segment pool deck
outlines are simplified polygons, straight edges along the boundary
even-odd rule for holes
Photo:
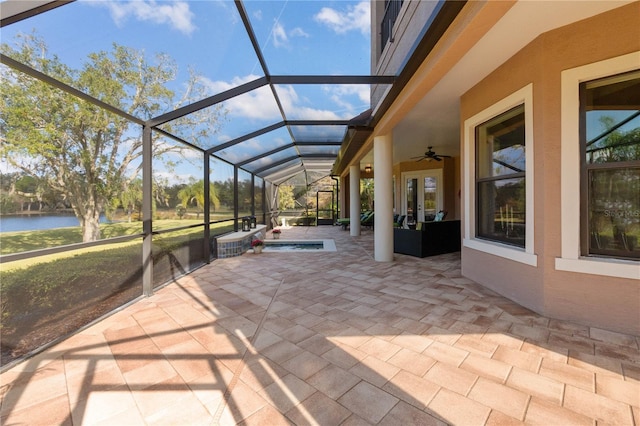
[[[337,252],[249,254],[218,260],[160,289],[154,295],[125,308],[0,375],[1,395],[0,424],[53,425],[237,424],[250,425],[424,425],[599,424],[640,425],[640,338],[541,316],[461,276],[459,252],[421,259],[397,254],[394,262],[382,263],[373,261],[373,230],[363,230],[360,237],[353,237],[339,227],[283,228],[282,239],[335,239]]]

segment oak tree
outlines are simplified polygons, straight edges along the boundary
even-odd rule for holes
[[[139,176],[142,160],[142,131],[140,125],[12,68],[2,67],[0,71],[0,131],[2,136],[1,157],[11,166],[39,179],[53,190],[62,194],[70,204],[82,227],[83,241],[94,241],[100,238],[99,218],[111,200],[120,198]],[[147,120],[210,95],[198,75],[190,69],[183,93],[178,94],[169,88],[178,75],[177,64],[168,56],[160,53],[149,59],[143,51],[113,43],[111,51],[101,51],[88,55],[81,69],[73,69],[55,55],[50,55],[44,41],[35,34],[18,36],[15,48],[3,43],[1,49],[5,55],[141,120]],[[198,146],[216,132],[225,116],[223,106],[216,105],[165,124],[162,128]],[[175,143],[164,143],[162,134],[154,132],[153,155],[158,158],[170,152],[178,152],[187,148]]]

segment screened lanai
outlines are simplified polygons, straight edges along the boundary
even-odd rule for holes
[[[357,2],[340,2],[336,11],[317,2],[252,1],[131,3],[107,2],[36,2],[4,1],[2,22],[3,41],[14,49],[3,51],[3,64],[44,81],[87,102],[95,103],[136,124],[151,127],[156,139],[167,138],[230,164],[275,184],[305,169],[329,173],[352,119],[369,108],[369,84],[392,85],[394,76],[369,76],[369,23]],[[47,70],[20,56],[14,45],[26,37],[36,38],[48,55],[56,55],[61,64],[77,69],[91,52],[109,53],[112,45],[128,49],[128,54],[144,59],[145,65],[163,67],[164,74],[157,82],[158,88],[182,97],[167,105],[129,105],[121,99],[110,101],[89,89],[79,80],[67,81],[53,70]],[[341,28],[332,13],[361,14],[359,28]],[[318,26],[322,41],[312,40],[318,34],[308,34],[304,28],[311,24]]]
[[[368,2],[244,1],[155,2],[9,1],[0,2],[2,14],[2,137],[3,217],[27,211],[31,216],[63,212],[79,220],[78,230],[36,235],[2,230],[3,341],[2,360],[4,365],[50,343],[109,312],[217,258],[217,237],[239,231],[246,216],[267,229],[276,223],[278,186],[294,178],[309,185],[330,175],[342,145],[368,131],[371,85],[391,89],[396,76],[370,76],[370,27]]]

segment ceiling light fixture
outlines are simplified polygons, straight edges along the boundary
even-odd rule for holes
[[[365,173],[370,173],[372,172],[372,168],[370,164],[369,164],[365,167],[364,171],[365,169]]]

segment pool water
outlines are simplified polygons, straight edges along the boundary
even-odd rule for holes
[[[324,250],[324,244],[322,241],[318,242],[313,241],[305,242],[279,242],[265,241],[265,250],[269,251],[282,250]]]
[[[329,239],[327,240],[265,240],[263,251],[271,252],[270,251],[276,252],[297,251],[295,252],[304,251],[313,252],[332,251],[336,251],[335,243],[334,240]]]

